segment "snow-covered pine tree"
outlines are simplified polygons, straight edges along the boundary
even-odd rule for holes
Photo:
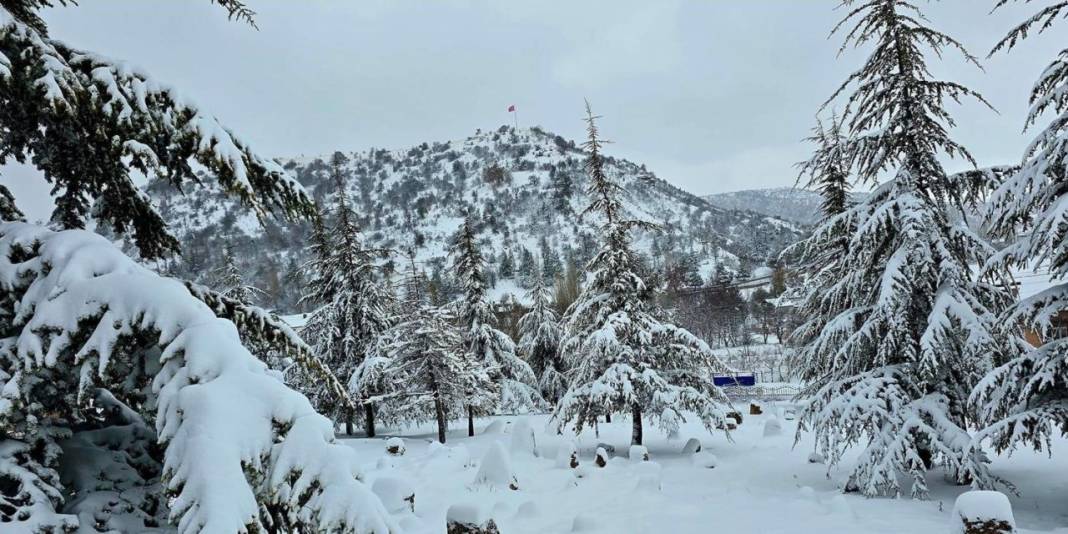
[[[1056,432],[1068,435],[1068,337],[1055,335],[1050,323],[1068,308],[1068,211],[1064,208],[1068,195],[1068,144],[1068,97],[1068,50],[1064,50],[1048,65],[1032,88],[1026,126],[1032,129],[1047,112],[1054,116],[1025,150],[1021,167],[998,187],[989,199],[987,218],[992,231],[1011,243],[989,262],[996,267],[1048,268],[1053,286],[1017,303],[1001,320],[1007,326],[1026,324],[1042,334],[1043,342],[1039,347],[1026,346],[1021,355],[1002,364],[977,385],[972,398],[987,428],[977,435],[977,443],[989,437],[999,450],[1011,449],[1023,442],[1037,449],[1049,448],[1051,436]],[[1012,48],[1032,30],[1041,33],[1050,28],[1056,19],[1068,14],[1068,2],[1053,2],[1016,27],[996,45],[991,54]],[[1006,5],[1009,0],[1000,0],[995,7]]]
[[[813,135],[806,139],[815,149],[811,158],[798,164],[799,169],[798,184],[819,190],[823,200],[821,207],[823,216],[818,225],[807,238],[783,251],[782,256],[790,258],[804,276],[804,283],[791,290],[791,297],[799,300],[798,313],[804,320],[791,334],[789,341],[795,348],[792,365],[802,380],[810,384],[819,384],[828,370],[834,367],[835,347],[820,344],[823,331],[832,320],[844,311],[849,304],[848,293],[854,288],[843,283],[853,269],[845,260],[854,230],[852,218],[844,214],[849,209],[850,169],[847,140],[843,133],[843,124],[837,115],[832,115],[828,123],[819,120],[813,130]]]
[[[676,431],[688,412],[695,414],[710,431],[725,424],[723,407],[729,402],[712,381],[712,372],[729,370],[713,354],[708,345],[686,330],[658,320],[650,302],[644,298],[646,286],[637,272],[636,258],[630,247],[631,231],[637,228],[653,228],[650,224],[628,219],[621,200],[622,188],[606,174],[595,117],[587,104],[586,169],[590,179],[586,192],[592,200],[581,216],[600,218],[601,248],[586,266],[588,284],[564,315],[564,338],[561,349],[572,370],[569,388],[554,410],[553,418],[561,429],[573,420],[576,432],[588,425],[596,425],[599,417],[615,412],[626,412],[632,416],[632,443],[641,444],[643,440],[643,418],[658,420],[661,428],[668,433]]]
[[[518,322],[519,336],[518,351],[530,365],[538,380],[538,384],[542,397],[554,405],[567,390],[568,383],[565,374],[565,366],[559,350],[562,333],[558,315],[553,307],[551,289],[546,286],[543,276],[537,275],[534,281],[534,288],[527,294],[532,303],[531,308]]]
[[[483,258],[479,250],[473,221],[469,214],[464,220],[454,240],[452,252],[454,276],[459,280],[464,292],[458,304],[458,319],[469,354],[482,365],[486,372],[499,387],[500,397],[497,408],[506,413],[526,413],[537,409],[543,402],[536,388],[537,379],[529,365],[516,355],[514,342],[506,334],[495,328],[496,318],[491,304],[488,300]],[[473,436],[473,416],[477,415],[474,404],[468,411],[469,433]]]
[[[844,123],[849,131],[848,159],[861,182],[876,184],[881,173],[892,172],[892,178],[877,186],[867,199],[829,220],[854,230],[841,259],[840,279],[828,289],[828,311],[836,316],[812,319],[823,323],[818,334],[809,338],[807,350],[817,358],[806,372],[804,427],[815,431],[818,446],[833,465],[840,461],[845,450],[858,444],[863,446],[849,483],[867,495],[900,494],[899,472],[911,477],[913,497],[927,496],[926,471],[936,461],[960,481],[988,488],[997,480],[987,469],[985,456],[969,447],[967,394],[990,367],[994,358],[1013,349],[999,330],[997,315],[1012,300],[1003,281],[977,275],[973,266],[984,264],[994,250],[952,214],[968,191],[960,177],[946,175],[939,158],[943,154],[975,164],[967,150],[948,135],[953,123],[944,103],[971,97],[985,103],[980,95],[957,83],[933,79],[925,53],[941,56],[946,49],[959,51],[968,63],[977,63],[956,40],[930,27],[917,6],[907,0],[845,0],[849,12],[834,30],[847,32],[843,46],[872,44],[873,50],[861,68],[848,77],[827,103],[855,88],[845,101]],[[829,241],[836,239],[827,222],[821,226]]]
[[[359,479],[360,465],[351,448],[334,442],[330,421],[315,413],[307,399],[286,387],[241,345],[234,323],[218,318],[179,281],[162,278],[128,258],[103,237],[81,230],[55,232],[25,223],[0,223],[0,370],[0,503],[0,522],[17,531],[73,530],[139,531],[173,527],[183,534],[244,531],[386,533],[398,531],[376,496]],[[67,488],[58,481],[57,467],[78,473]]]
[[[351,378],[381,334],[390,326],[388,310],[390,296],[376,276],[376,259],[383,255],[383,251],[365,248],[355,213],[349,204],[344,177],[345,156],[336,152],[331,161],[331,170],[336,186],[334,214],[335,224],[330,235],[315,237],[315,255],[307,267],[312,279],[307,300],[323,304],[310,317],[302,333],[326,365],[350,384],[354,384]],[[303,387],[320,411],[345,424],[346,433],[351,434],[354,414],[333,396],[320,394],[317,379],[312,378]],[[363,405],[366,433],[374,436],[374,404],[369,401],[372,391],[364,391],[370,395],[359,400]],[[371,387],[371,383],[357,380],[354,385]]]
[[[14,196],[6,186],[0,183],[0,221],[20,221],[24,220],[24,215],[15,203]]]
[[[229,298],[246,305],[252,304],[257,294],[262,293],[260,289],[245,282],[230,245],[224,245],[223,264],[216,273],[216,285],[224,297]]]
[[[210,170],[226,191],[237,196],[261,218],[272,212],[281,215],[309,215],[313,206],[298,182],[276,163],[257,154],[211,116],[167,86],[124,63],[72,47],[50,36],[37,11],[53,4],[64,5],[74,2],[39,0],[9,0],[0,5],[0,121],[0,161],[28,161],[41,170],[57,194],[52,220],[64,228],[82,228],[91,216],[119,233],[130,233],[143,258],[160,258],[178,249],[178,241],[168,232],[165,221],[132,179],[131,171],[178,185],[194,180],[194,161]],[[251,14],[238,0],[219,1],[234,17],[251,20]]]
[[[455,325],[456,319],[445,308],[409,305],[402,320],[385,332],[380,338],[373,356],[389,363],[382,373],[390,382],[383,388],[390,412],[398,420],[406,422],[436,421],[439,442],[445,443],[448,421],[470,412],[487,413],[497,404],[499,392],[497,384],[491,379],[482,361],[477,360],[466,350],[463,335]]]

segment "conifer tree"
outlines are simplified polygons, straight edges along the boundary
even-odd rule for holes
[[[487,297],[487,288],[483,258],[479,250],[473,220],[467,215],[456,236],[452,252],[454,273],[464,289],[458,307],[458,318],[468,352],[480,363],[493,381],[498,384],[500,393],[500,409],[506,413],[527,412],[533,411],[542,401],[536,389],[537,380],[529,365],[516,355],[514,342],[505,334],[495,327],[496,319],[492,306]],[[473,436],[473,410],[477,406],[471,406],[468,414],[469,431]]]
[[[927,496],[926,471],[937,461],[960,481],[987,487],[995,482],[981,453],[969,448],[967,393],[991,366],[993,357],[1012,350],[1002,336],[995,316],[1010,301],[1004,285],[975,273],[972,266],[984,263],[993,250],[952,213],[962,204],[967,184],[943,171],[939,156],[959,157],[975,165],[969,152],[949,136],[953,121],[944,103],[970,98],[986,104],[980,95],[957,83],[932,78],[925,54],[940,56],[947,49],[960,52],[968,63],[978,64],[956,40],[930,27],[917,6],[906,0],[845,0],[848,13],[834,30],[846,32],[844,46],[872,44],[873,50],[862,67],[847,78],[828,103],[855,87],[846,100],[843,122],[848,130],[848,162],[863,183],[877,183],[881,172],[893,174],[864,201],[823,222],[814,239],[833,244],[839,237],[834,225],[853,229],[838,266],[821,302],[804,309],[809,315],[803,349],[813,356],[803,374],[808,383],[802,428],[815,430],[818,446],[834,465],[847,448],[863,445],[849,484],[867,495],[900,494],[898,472],[911,477],[913,497]],[[824,167],[819,176],[831,178]]]
[[[160,277],[125,256],[106,239],[80,229],[55,232],[25,223],[0,223],[0,323],[7,325],[0,340],[0,520],[4,532],[142,531],[215,532],[307,532],[327,528],[333,532],[386,534],[399,531],[377,497],[354,475],[361,466],[352,449],[333,440],[331,422],[315,412],[306,398],[281,384],[242,344],[232,322],[221,319],[181,282]],[[57,472],[65,465],[82,475],[61,479]]]
[[[263,292],[256,287],[246,284],[233,253],[231,245],[224,245],[223,264],[217,272],[218,285],[223,296],[246,305],[250,305],[257,294]]]
[[[313,277],[307,299],[323,304],[310,318],[302,333],[328,366],[348,383],[379,335],[390,326],[387,312],[389,296],[376,277],[377,266],[374,261],[383,255],[383,251],[365,248],[355,214],[349,203],[344,176],[345,156],[336,152],[331,162],[331,171],[336,187],[335,224],[329,236],[322,236],[322,226],[317,226],[314,239],[315,255],[307,268]],[[344,404],[338,405],[332,397],[321,395],[313,381],[305,385],[321,412],[345,423],[347,433],[351,435],[353,415]],[[374,405],[365,398],[360,401],[363,405],[367,435],[374,435]]]
[[[0,119],[0,164],[11,160],[33,163],[51,184],[55,197],[54,223],[63,228],[84,228],[89,217],[105,223],[119,234],[130,234],[143,258],[156,259],[178,250],[178,243],[154,206],[133,181],[131,174],[139,173],[180,186],[195,180],[193,161],[206,167],[228,193],[233,194],[261,218],[268,215],[305,216],[311,213],[311,202],[297,181],[275,162],[254,152],[219,122],[172,89],[136,69],[90,52],[79,50],[51,37],[38,12],[43,8],[75,2],[39,0],[9,0],[0,5]],[[219,1],[233,17],[251,22],[252,13],[237,0]]]
[[[617,412],[629,413],[632,418],[632,444],[641,444],[643,440],[643,418],[656,420],[667,433],[675,432],[687,413],[695,414],[710,431],[723,423],[726,397],[712,382],[712,372],[726,370],[705,343],[686,330],[658,320],[656,312],[645,297],[646,285],[638,274],[636,256],[630,248],[631,232],[637,228],[654,229],[649,223],[629,219],[621,201],[621,187],[607,175],[594,116],[587,103],[586,171],[590,178],[586,193],[592,200],[582,213],[583,218],[594,216],[599,219],[602,242],[600,249],[586,267],[588,284],[564,316],[564,339],[561,349],[572,371],[569,389],[555,407],[553,417],[560,429],[572,421],[576,431],[597,423],[598,417]]]
[[[520,338],[518,346],[519,352],[530,365],[538,380],[538,385],[542,396],[548,401],[555,404],[567,389],[564,364],[559,349],[562,333],[558,315],[553,308],[550,291],[540,275],[535,280],[535,286],[528,294],[533,306],[520,320],[518,325]]]
[[[456,320],[446,309],[419,304],[421,296],[416,290],[405,304],[404,318],[380,336],[372,357],[384,363],[381,375],[386,380],[380,390],[385,398],[388,412],[395,420],[409,422],[436,421],[438,441],[445,444],[448,422],[466,413],[490,413],[496,404],[499,393],[482,362],[477,360],[466,349],[462,334],[455,324]],[[410,288],[414,289],[416,282]]]
[[[849,301],[844,295],[851,287],[841,283],[851,270],[851,266],[845,262],[850,240],[855,229],[846,211],[851,207],[848,201],[848,193],[850,186],[850,165],[847,140],[844,135],[842,122],[837,115],[832,115],[829,124],[819,121],[807,141],[816,146],[811,159],[798,164],[800,171],[797,183],[819,190],[823,200],[821,207],[822,217],[818,225],[808,237],[783,251],[782,256],[792,258],[806,279],[791,295],[800,300],[799,315],[805,319],[791,334],[789,342],[796,346],[793,364],[803,379],[811,383],[816,382],[833,366],[834,347],[819,344],[824,329],[830,321],[844,311]]]
[[[1043,341],[1038,347],[1026,346],[1022,354],[1001,364],[976,387],[972,399],[987,427],[977,437],[977,443],[988,437],[999,450],[1011,449],[1023,442],[1038,450],[1049,447],[1051,438],[1055,433],[1068,434],[1068,338],[1054,333],[1051,322],[1068,307],[1068,213],[1065,207],[1068,196],[1068,147],[1065,143],[1068,125],[1068,51],[1062,51],[1041,73],[1030,94],[1030,109],[1025,122],[1027,128],[1032,128],[1049,112],[1053,117],[1026,149],[1022,162],[989,198],[987,219],[992,231],[1010,242],[989,264],[994,267],[1048,268],[1053,286],[1019,302],[1002,317],[1004,325],[1027,325],[1041,334]],[[1039,34],[1051,28],[1055,21],[1068,13],[1068,2],[1053,2],[1011,30],[995,47],[991,54],[1013,48],[1033,30]],[[1010,0],[999,0],[995,7],[1006,5]]]

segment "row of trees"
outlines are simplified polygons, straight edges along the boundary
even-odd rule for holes
[[[810,237],[795,248],[807,274],[800,311],[805,320],[793,337],[806,390],[802,429],[815,431],[818,447],[836,464],[849,447],[863,446],[848,485],[868,495],[900,493],[899,472],[910,478],[912,496],[927,496],[926,472],[938,463],[958,482],[989,488],[998,482],[980,445],[989,437],[999,451],[1025,442],[1041,449],[1056,427],[1068,432],[1066,339],[1054,339],[1034,349],[1018,338],[1022,322],[1046,331],[1051,317],[1068,307],[1068,286],[1060,285],[1014,305],[1009,267],[1047,262],[1055,278],[1063,278],[1066,269],[1064,189],[1067,68],[1063,54],[1049,66],[1033,89],[1029,126],[1048,110],[1058,114],[1026,151],[1022,166],[949,174],[942,165],[941,156],[958,157],[975,167],[973,156],[948,133],[954,122],[946,104],[969,99],[987,107],[981,95],[958,83],[933,78],[927,56],[953,50],[978,67],[978,61],[953,38],[931,27],[916,5],[906,0],[845,0],[848,13],[834,31],[845,33],[845,45],[872,45],[872,53],[823,106],[842,102],[841,115],[833,114],[814,129],[815,154],[801,166],[803,178],[823,192],[825,217]],[[993,51],[1011,48],[1032,29],[1043,31],[1068,10],[1068,2],[1056,2],[1013,30]],[[962,206],[971,205],[988,195],[986,227],[1010,244],[1001,252],[969,228]],[[849,184],[875,185],[872,194],[854,206],[847,202]]]
[[[689,332],[664,321],[665,315],[655,303],[653,292],[641,275],[630,241],[632,229],[654,229],[648,223],[627,219],[620,198],[620,188],[606,173],[594,116],[588,115],[587,167],[591,204],[581,215],[598,223],[602,244],[586,268],[586,280],[561,318],[554,307],[554,297],[543,276],[535,276],[530,309],[518,322],[518,346],[499,328],[492,304],[488,298],[485,264],[471,217],[466,218],[452,240],[450,269],[462,286],[460,298],[440,305],[430,301],[427,280],[412,258],[396,293],[387,287],[389,278],[376,270],[377,251],[366,249],[349,207],[342,178],[340,153],[332,163],[338,182],[333,228],[315,227],[315,258],[308,267],[315,276],[309,298],[319,303],[302,332],[323,360],[339,376],[348,381],[348,391],[363,407],[367,435],[374,435],[376,420],[399,424],[436,420],[439,440],[445,442],[448,421],[467,416],[469,434],[473,434],[473,417],[496,412],[524,412],[555,405],[554,417],[561,428],[573,422],[578,431],[620,411],[632,416],[634,443],[642,443],[643,420],[657,421],[666,431],[675,431],[686,413],[695,413],[709,429],[723,426],[724,396],[711,382],[712,372],[728,369],[714,357],[708,345]],[[298,378],[293,382],[315,400],[321,411],[345,422],[350,433],[354,414],[334,396],[319,393],[317,381]]]

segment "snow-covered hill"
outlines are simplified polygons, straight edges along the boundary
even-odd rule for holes
[[[822,200],[818,192],[792,187],[746,190],[708,195],[703,198],[716,207],[731,210],[748,210],[804,225],[811,225],[818,221]],[[863,194],[853,193],[853,198],[858,201],[863,198]]]
[[[399,270],[405,266],[405,254],[411,250],[428,274],[447,281],[447,246],[465,211],[477,215],[484,252],[500,292],[521,293],[531,261],[546,262],[550,272],[572,262],[580,266],[595,251],[595,220],[583,220],[578,216],[588,201],[584,192],[587,182],[582,151],[575,142],[536,128],[515,130],[503,127],[454,141],[424,143],[402,150],[375,149],[346,155],[345,180],[370,245],[394,250],[394,266]],[[638,249],[645,253],[653,271],[686,256],[697,261],[700,271],[707,274],[717,262],[741,271],[758,267],[801,234],[802,229],[787,220],[748,211],[718,208],[662,180],[643,165],[609,157],[608,170],[622,182],[630,215],[659,224],[663,231],[639,235]],[[202,186],[183,195],[164,183],[153,183],[147,188],[183,245],[183,262],[165,266],[174,273],[211,284],[211,273],[221,262],[223,243],[230,245],[253,283],[267,292],[264,304],[294,311],[302,282],[298,267],[305,261],[309,224],[268,221],[262,227],[252,214],[221,193],[213,180],[205,180]],[[336,187],[325,155],[281,161],[324,207],[332,206]]]

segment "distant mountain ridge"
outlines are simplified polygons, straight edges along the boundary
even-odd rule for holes
[[[584,154],[576,143],[538,128],[519,129],[503,127],[458,140],[422,143],[403,150],[374,149],[345,155],[344,179],[369,245],[397,252],[389,266],[400,272],[406,264],[404,253],[411,250],[430,278],[448,286],[447,257],[450,239],[465,213],[474,213],[496,295],[525,293],[532,261],[541,263],[551,276],[569,261],[581,266],[597,249],[596,220],[580,220],[578,215],[587,204]],[[757,268],[801,236],[803,229],[786,219],[753,211],[719,208],[661,179],[643,165],[608,156],[606,169],[622,184],[627,215],[656,223],[663,231],[637,234],[636,245],[651,272],[684,259],[706,277],[717,264],[736,271]],[[181,194],[163,181],[145,187],[183,246],[183,260],[163,266],[174,274],[211,284],[213,272],[221,265],[224,244],[230,246],[251,283],[267,292],[262,304],[285,311],[297,311],[304,278],[301,267],[307,259],[308,224],[269,220],[261,227],[254,216],[219,190],[216,181],[204,180],[201,186]],[[326,155],[280,160],[323,207],[332,207],[336,193]]]
[[[745,190],[708,195],[703,197],[706,201],[719,208],[731,210],[747,210],[808,226],[814,224],[819,220],[822,200],[818,192],[793,187],[773,188]],[[856,202],[863,199],[865,195],[861,193],[850,194]]]

